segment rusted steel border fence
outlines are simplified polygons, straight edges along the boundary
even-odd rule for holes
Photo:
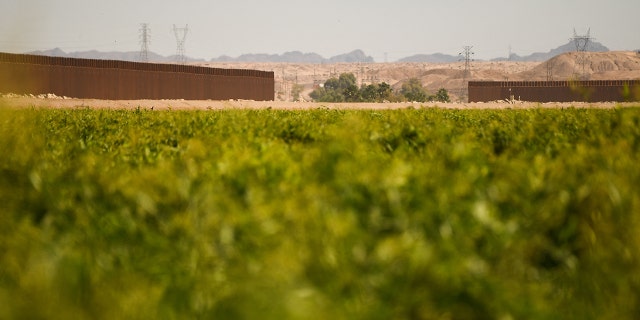
[[[151,99],[223,100],[238,99],[267,101],[274,99],[274,73],[269,71],[212,68],[195,66],[106,60],[67,58],[4,53],[0,53],[0,93],[31,94],[43,94],[52,93],[57,95],[78,98],[112,99],[116,100]]]
[[[602,102],[609,101],[616,102],[631,101],[640,99],[640,80],[592,80],[588,81],[470,81],[468,86],[470,102],[483,102],[514,99],[535,102],[572,102],[576,101],[589,102]]]

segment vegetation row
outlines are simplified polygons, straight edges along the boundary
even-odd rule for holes
[[[450,102],[450,98],[446,89],[442,88],[438,90],[435,94],[430,95],[422,85],[419,79],[412,78],[403,83],[399,91],[394,91],[390,85],[386,82],[363,85],[358,89],[356,77],[351,73],[343,73],[337,78],[330,78],[321,86],[315,89],[310,93],[310,97],[316,101],[321,102],[401,102],[405,101],[414,102],[426,102],[431,101]],[[294,92],[294,100],[298,100],[301,89],[299,86]]]
[[[247,110],[207,111],[45,110],[0,108],[0,319],[244,319],[635,319],[640,312],[640,165],[640,108],[615,109],[445,110],[430,108],[378,111],[311,110],[305,111]]]

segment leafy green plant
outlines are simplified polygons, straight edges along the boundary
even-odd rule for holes
[[[386,319],[390,318],[633,319],[639,314],[640,202],[640,108],[612,109],[444,110],[435,108],[377,111],[312,110],[304,111],[249,110],[189,111],[16,109],[0,107],[0,293],[0,318],[147,318]]]

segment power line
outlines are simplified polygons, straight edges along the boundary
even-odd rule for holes
[[[177,28],[174,23],[173,28],[177,44],[176,55],[176,59],[178,63],[185,64],[186,62],[185,46],[184,46],[189,29],[187,24],[184,28]]]
[[[586,35],[578,35],[574,27],[574,35],[571,39],[574,43],[576,47],[576,51],[579,52],[584,52],[588,50],[589,42],[594,39],[590,36],[590,27],[588,30]]]
[[[470,67],[471,69],[470,63],[474,60],[470,57],[475,54],[470,50],[474,47],[470,46],[465,46],[463,47],[464,51],[458,54],[463,57],[458,61],[464,61],[465,63],[464,70],[463,79],[470,77]]]
[[[467,80],[471,75],[471,62],[473,61],[472,56],[475,53],[470,50],[474,47],[472,46],[463,46],[464,51],[458,54],[462,57],[458,61],[464,61],[464,68],[462,86],[460,93],[461,98],[466,97]]]
[[[142,23],[139,31],[140,33],[140,43],[141,47],[140,52],[140,61],[144,62],[148,62],[149,61],[148,56],[150,40],[151,36],[149,27],[147,23]]]
[[[545,64],[546,70],[546,80],[549,81],[553,81],[553,70],[555,66],[555,61],[552,57],[551,59],[547,60]]]
[[[577,56],[576,65],[580,67],[581,72],[580,77],[583,80],[587,80],[588,76],[586,72],[586,65],[588,64],[587,53],[589,47],[589,43],[593,40],[596,40],[590,36],[590,27],[585,35],[578,35],[574,27],[574,36],[569,40],[573,41],[576,48]]]

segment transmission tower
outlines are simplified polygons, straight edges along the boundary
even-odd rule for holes
[[[472,59],[472,55],[475,53],[471,51],[472,47],[473,46],[466,46],[462,48],[465,50],[458,55],[462,57],[458,60],[460,61],[464,61],[465,62],[464,69],[463,79],[468,79],[466,78],[470,77],[471,62],[475,60]]]
[[[184,46],[189,29],[187,24],[184,28],[178,28],[174,25],[173,24],[173,29],[175,36],[177,44],[176,55],[176,59],[178,63],[184,64],[186,63],[185,46]]]
[[[471,62],[474,61],[471,57],[475,54],[470,50],[474,47],[470,46],[463,46],[464,51],[458,54],[461,58],[460,57],[459,61],[464,61],[464,68],[462,86],[460,92],[461,98],[466,97],[467,80],[471,75],[470,69],[471,71]]]
[[[139,34],[141,48],[140,51],[140,61],[143,62],[148,62],[148,54],[151,35],[150,36],[150,31],[149,27],[147,23],[143,23],[142,25],[141,23],[141,28],[139,29],[140,35]]]
[[[552,59],[548,59],[550,60],[547,60],[545,65],[546,69],[546,80],[549,81],[553,81],[553,70],[555,65],[555,61]]]
[[[580,69],[580,79],[585,80],[589,77],[586,72],[586,66],[588,63],[587,55],[586,52],[588,51],[589,43],[595,39],[590,36],[590,27],[588,30],[586,35],[578,35],[574,27],[574,36],[569,40],[574,42],[576,48],[577,56],[576,64]]]

